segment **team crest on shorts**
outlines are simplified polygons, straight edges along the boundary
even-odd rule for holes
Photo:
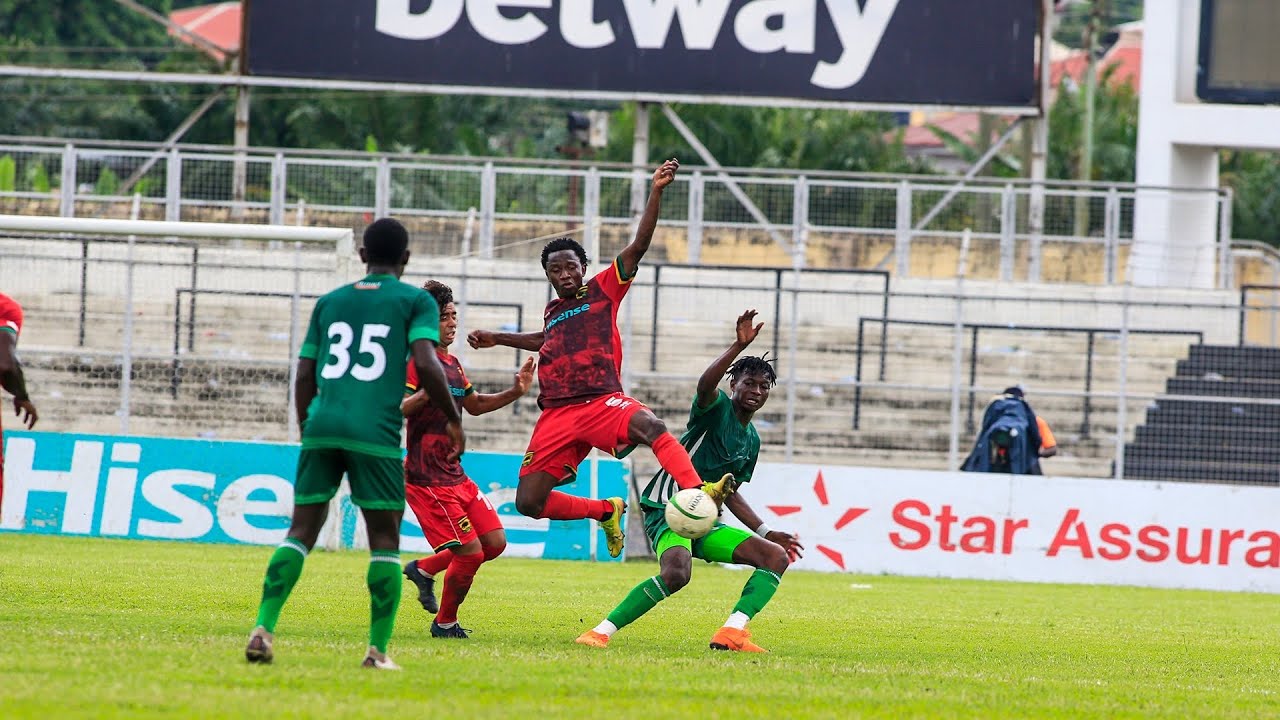
[[[463,516],[458,522],[458,527],[461,533],[466,534],[472,532],[473,526],[468,516]]]
[[[533,461],[534,457],[534,452],[525,452],[521,466],[522,467],[527,467],[531,465]]]

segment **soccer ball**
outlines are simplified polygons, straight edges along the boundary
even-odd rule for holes
[[[665,509],[665,518],[670,528],[681,537],[692,539],[700,538],[709,533],[717,521],[719,510],[710,495],[699,488],[682,489],[671,497]]]

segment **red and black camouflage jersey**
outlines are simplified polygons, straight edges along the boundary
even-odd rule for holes
[[[0,333],[7,333],[13,335],[15,344],[20,334],[23,323],[23,312],[21,306],[14,300],[8,296],[0,293]],[[0,445],[0,458],[3,458],[3,449]]]
[[[539,357],[538,375],[540,387],[539,407],[554,408],[584,402],[603,395],[621,391],[620,372],[622,360],[622,346],[616,323],[619,306],[630,286],[632,279],[625,276],[617,259],[610,266],[590,279],[573,298],[564,299],[557,297],[548,304],[544,313],[544,338]]]
[[[467,479],[459,461],[449,460],[448,456],[453,449],[453,444],[446,432],[447,419],[444,413],[432,405],[428,405],[419,412],[407,418],[407,453],[405,461],[406,481],[412,484],[423,486],[449,486],[459,484]],[[465,397],[475,391],[456,357],[444,352],[437,353],[456,406],[460,412]],[[418,391],[418,376],[414,364],[410,360],[406,375],[406,392],[411,393]]]

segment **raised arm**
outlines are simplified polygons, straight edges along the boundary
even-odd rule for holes
[[[719,383],[735,360],[755,339],[763,326],[763,322],[753,325],[757,310],[751,309],[740,315],[736,322],[736,336],[734,342],[714,361],[706,369],[700,377],[697,386],[697,402],[699,407],[709,407],[716,398]]]
[[[500,409],[510,404],[528,392],[533,381],[535,362],[533,357],[527,357],[519,372],[515,376],[513,386],[499,393],[486,394],[477,392],[467,395],[463,402],[463,406],[470,415],[480,415]]]
[[[629,278],[635,276],[639,263],[650,247],[653,233],[657,225],[663,191],[674,179],[679,166],[679,161],[673,158],[665,162],[655,172],[653,176],[652,190],[643,214],[640,220],[635,238],[623,249],[619,255],[623,273]]]
[[[468,336],[468,344],[475,349],[482,349],[497,346],[505,346],[537,353],[541,349],[544,339],[544,331],[521,333],[499,333],[483,330],[474,330]]]
[[[455,446],[449,457],[456,460],[465,450],[465,439],[461,426],[461,418],[454,404],[449,386],[442,367],[437,357],[434,343],[426,339],[418,339],[411,344],[412,357],[418,375],[420,388],[426,391],[426,395],[432,404],[444,413],[448,421],[446,429]]]

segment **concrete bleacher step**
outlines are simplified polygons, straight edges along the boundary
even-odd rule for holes
[[[1131,479],[1181,480],[1270,485],[1280,485],[1280,468],[1267,464],[1251,464],[1247,465],[1236,462],[1160,460],[1139,460],[1131,461],[1126,457],[1124,476]]]
[[[1251,425],[1228,426],[1213,424],[1184,424],[1167,423],[1157,424],[1147,423],[1138,427],[1135,434],[1135,442],[1160,444],[1171,438],[1194,437],[1198,444],[1213,446],[1233,446],[1256,447],[1273,446],[1280,447],[1280,427],[1262,427]]]
[[[1208,461],[1226,463],[1275,465],[1280,471],[1280,446],[1226,445],[1198,442],[1187,442],[1179,438],[1161,438],[1162,442],[1140,441],[1126,445],[1126,460]]]
[[[1256,426],[1269,427],[1280,427],[1280,404],[1266,404],[1246,402],[1175,400],[1157,398],[1147,413],[1147,424],[1154,425],[1250,427]]]
[[[1256,379],[1234,380],[1224,380],[1176,377],[1168,379],[1167,392],[1174,395],[1199,395],[1213,397],[1258,398],[1280,399],[1280,381]]]

